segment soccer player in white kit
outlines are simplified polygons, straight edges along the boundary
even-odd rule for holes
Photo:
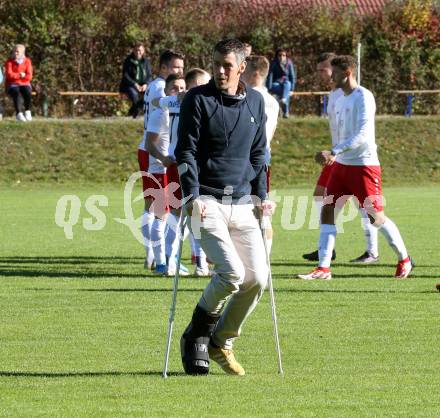
[[[274,135],[277,125],[279,112],[280,108],[277,100],[270,94],[269,94],[265,85],[270,66],[269,61],[263,56],[251,55],[246,57],[246,69],[241,78],[246,83],[261,94],[263,97],[265,105],[266,123],[266,136],[267,140],[265,158],[267,169],[267,192],[270,192],[270,183],[271,147],[271,141]],[[269,217],[265,217],[263,221],[267,240],[268,250],[270,254],[273,236],[273,231]]]
[[[176,217],[175,211],[180,210],[179,201],[172,196],[172,200],[168,194],[168,185],[167,168],[175,164],[172,147],[170,155],[170,137],[169,133],[170,119],[169,111],[161,108],[156,108],[151,111],[148,119],[146,143],[149,154],[149,175],[147,179],[148,187],[145,193],[146,205],[147,209],[154,214],[154,220],[151,227],[151,238],[156,266],[155,271],[160,274],[168,274],[165,243],[165,221],[171,205],[173,212],[173,216]],[[183,75],[177,74],[172,74],[167,77],[166,84],[165,93],[170,96],[175,96],[186,89]],[[170,258],[170,263],[169,267],[175,271],[175,258],[170,256],[171,248],[169,252]],[[176,101],[178,97],[173,97]],[[175,147],[176,138],[173,145]],[[177,227],[177,222],[173,226]]]
[[[405,245],[398,229],[392,220],[385,216],[382,200],[381,179],[381,172],[377,152],[377,146],[375,140],[375,114],[376,108],[374,96],[369,90],[357,84],[355,76],[356,70],[356,62],[352,56],[338,56],[331,61],[332,69],[332,77],[336,88],[341,88],[345,94],[336,102],[337,143],[330,151],[326,150],[317,153],[315,158],[318,163],[329,165],[334,165],[327,187],[327,193],[321,213],[319,248],[319,264],[311,273],[298,275],[299,278],[309,280],[320,279],[327,280],[331,279],[330,264],[336,238],[335,218],[344,205],[347,199],[353,196],[357,198],[359,205],[365,208],[373,225],[383,234],[391,247],[398,257],[398,261],[394,278],[401,279],[407,278],[414,266],[407,252]]]
[[[331,79],[332,69],[331,64],[331,60],[336,57],[336,54],[327,52],[322,54],[318,57],[317,70],[320,79],[323,84],[331,87],[328,103],[327,110],[333,147],[337,144],[336,101],[343,95],[342,89],[335,87]],[[362,227],[364,231],[366,242],[366,251],[361,255],[350,262],[363,263],[365,264],[379,261],[377,229],[371,224],[367,213],[364,208],[360,207],[359,210],[361,217]],[[317,211],[320,216],[327,185],[332,171],[333,165],[324,165],[316,185],[314,192],[314,202],[317,207]],[[303,254],[303,258],[312,261],[319,261],[318,250],[307,254]],[[333,250],[332,261],[336,258],[335,250]]]
[[[179,177],[177,169],[177,164],[172,164],[167,167],[167,187],[174,189],[168,191],[168,195],[170,210],[167,220],[168,228],[166,232],[166,253],[169,259],[167,274],[172,277],[175,273],[176,266],[175,257],[177,254],[180,227],[179,229],[180,202],[182,201],[182,196]],[[165,111],[169,111],[169,144],[168,155],[174,159],[174,152],[177,142],[177,130],[179,122],[181,96],[183,92],[179,92],[178,97],[174,96],[168,96],[153,100],[151,104],[156,105]],[[209,276],[210,272],[205,253],[201,247],[199,240],[193,239],[193,243],[196,260],[196,267],[193,275],[200,277]],[[211,77],[206,71],[198,68],[192,68],[185,76],[185,85],[188,90],[194,87],[208,83]]]
[[[184,57],[181,53],[170,50],[166,50],[161,54],[159,63],[160,71],[158,76],[150,84],[144,95],[144,133],[138,148],[138,159],[140,171],[148,173],[149,157],[145,141],[146,141],[148,120],[150,112],[156,107],[151,103],[153,99],[165,96],[165,79],[171,74],[183,74],[184,64]],[[145,207],[142,222],[142,232],[144,239],[146,254],[144,265],[145,268],[154,268],[155,266],[153,253],[150,240],[151,228],[154,219],[154,215]],[[143,192],[147,190],[148,186],[147,175],[142,176],[143,186]]]

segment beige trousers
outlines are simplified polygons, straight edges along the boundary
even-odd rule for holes
[[[222,313],[212,338],[214,343],[223,348],[231,349],[235,338],[239,336],[244,322],[256,306],[266,286],[268,277],[268,269],[261,231],[257,220],[253,212],[254,204],[224,204],[212,199],[208,199],[206,217],[200,224],[200,234],[195,233],[196,238],[200,238],[201,245],[209,260],[214,263],[215,273],[204,291],[199,303],[200,307],[212,314]]]

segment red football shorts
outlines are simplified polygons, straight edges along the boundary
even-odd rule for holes
[[[326,199],[333,197],[331,202],[329,201],[324,204],[330,204],[339,208],[343,207],[347,199],[353,196],[357,198],[360,207],[364,207],[366,210],[371,209],[371,211],[378,212],[383,210],[383,203],[381,181],[381,170],[380,166],[354,166],[346,165],[335,162],[327,184]]]
[[[168,167],[167,170],[168,196],[168,200],[170,208],[178,209],[181,205],[182,195],[180,184],[180,180],[177,167],[177,163]]]
[[[167,187],[168,183],[166,174],[158,173],[148,173],[148,176],[144,178],[146,178],[147,187],[144,191],[144,199],[154,200],[150,208],[150,212],[154,213],[158,217],[160,217],[169,211],[167,193]]]
[[[149,164],[149,153],[146,151],[142,149],[138,149],[138,156],[139,170],[144,172],[148,172]],[[144,175],[142,176],[143,192],[145,192],[148,188],[148,180],[147,182],[148,177]],[[145,199],[145,195],[144,193],[144,197]]]
[[[330,165],[327,165],[323,166],[321,173],[317,181],[317,185],[321,186],[325,188],[327,187],[327,184],[329,180],[334,164]]]

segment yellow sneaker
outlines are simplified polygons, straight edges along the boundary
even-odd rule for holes
[[[209,345],[208,348],[209,358],[217,363],[227,374],[241,376],[245,375],[245,370],[237,361],[232,350],[225,349],[221,348],[216,348]]]

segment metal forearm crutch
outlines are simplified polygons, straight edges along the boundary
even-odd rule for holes
[[[185,210],[182,206],[180,217],[179,216],[180,232],[179,243],[177,257],[177,262],[176,271],[174,276],[173,287],[172,300],[170,308],[168,330],[166,343],[166,347],[164,361],[164,366],[162,376],[163,378],[167,378],[168,366],[170,349],[173,329],[175,312],[176,306],[177,294],[180,271],[180,266],[184,235],[187,217],[188,216],[184,215]]]
[[[267,244],[266,231],[267,224],[270,222],[268,217],[261,215],[260,222],[260,227],[263,239],[267,263],[269,272],[268,275],[268,282],[272,315],[272,318],[274,326],[274,330],[275,344],[277,353],[278,365],[278,372],[281,376],[284,374],[282,366],[282,359],[279,339],[278,326],[274,293],[270,260],[270,256]]]

